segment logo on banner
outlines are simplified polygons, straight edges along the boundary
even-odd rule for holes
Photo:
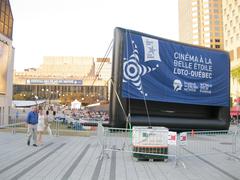
[[[159,53],[159,49],[158,40],[142,36],[143,44],[144,46],[145,58],[144,60],[145,62],[154,60],[157,61],[161,61]]]
[[[141,77],[156,70],[159,66],[158,64],[154,67],[149,66],[147,65],[141,64],[140,60],[139,55],[138,47],[134,41],[130,42],[132,43],[133,51],[129,58],[124,58],[123,69],[123,82],[127,82],[130,81],[142,95],[147,96],[149,95],[146,93],[144,93],[142,85]],[[144,62],[153,61],[161,61],[159,53],[158,40],[157,40],[150,38],[142,37],[144,47],[145,57]]]
[[[173,85],[174,91],[181,91],[183,86],[181,81],[179,79],[175,79],[173,82]]]

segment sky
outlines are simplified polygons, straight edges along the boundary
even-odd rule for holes
[[[113,32],[115,27],[120,27],[134,30],[173,40],[178,40],[178,0],[172,0],[169,1],[161,0],[87,0],[10,0],[14,19],[13,40],[13,45],[15,48],[14,67],[17,71],[21,71],[26,68],[37,67],[42,64],[44,56],[81,56],[104,57],[108,47],[113,37]]]

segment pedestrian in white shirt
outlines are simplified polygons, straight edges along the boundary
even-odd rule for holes
[[[47,126],[46,118],[45,117],[43,113],[42,107],[39,107],[38,119],[37,130],[38,134],[37,141],[38,145],[42,145],[43,144],[43,140],[42,139],[43,133]]]

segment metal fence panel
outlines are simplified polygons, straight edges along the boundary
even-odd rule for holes
[[[182,144],[182,137],[180,137],[181,133],[177,135],[177,141],[176,146],[168,143],[166,146],[166,141],[162,139],[164,137],[158,137],[164,134],[162,130],[161,134],[159,131],[160,130],[152,129],[146,134],[146,129],[139,129],[138,132],[134,132],[134,128],[132,129],[112,128],[105,128],[100,125],[99,126],[101,129],[102,135],[97,137],[99,138],[103,148],[103,154],[107,151],[118,151],[132,153],[134,157],[136,157],[139,159],[163,159],[167,158],[172,157],[176,159],[183,158],[189,156],[203,155],[223,153],[233,153],[240,152],[240,138],[239,127],[232,131],[210,131],[190,132],[186,132],[185,142]]]

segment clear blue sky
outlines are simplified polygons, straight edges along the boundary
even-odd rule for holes
[[[11,5],[14,18],[13,43],[15,50],[15,62],[14,69],[20,70],[31,67],[38,67],[42,62],[44,56],[84,56],[103,57],[113,37],[113,31],[116,26],[135,30],[174,40],[178,40],[178,0],[172,0],[168,1],[162,0],[149,0],[145,1],[133,0],[10,0]]]

